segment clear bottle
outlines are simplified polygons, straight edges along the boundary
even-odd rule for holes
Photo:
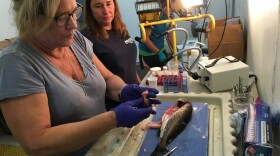
[[[189,68],[190,68],[199,55],[199,51],[196,49],[192,49],[191,51],[191,55],[189,56],[188,67]],[[196,66],[194,66],[192,70],[196,70]]]

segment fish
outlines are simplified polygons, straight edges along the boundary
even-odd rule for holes
[[[157,129],[161,128],[162,122],[171,117],[174,112],[175,112],[181,107],[185,104],[189,102],[187,99],[183,98],[179,98],[176,103],[172,105],[166,110],[161,119],[161,120],[154,122],[149,122],[141,128],[143,129],[141,130],[146,130],[150,128]],[[153,106],[155,110],[156,109],[155,106]]]
[[[152,156],[162,156],[169,152],[167,145],[168,144],[174,140],[185,128],[190,120],[191,120],[193,109],[192,105],[188,100],[184,99],[179,99],[177,102],[178,110],[177,110],[171,115],[163,120],[162,121],[159,132],[160,132],[158,143],[151,155]]]

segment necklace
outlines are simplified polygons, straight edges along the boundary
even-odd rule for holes
[[[69,57],[65,60],[67,61],[63,61],[57,60],[57,58],[50,56],[44,53],[45,56],[48,60],[49,61],[53,64],[55,68],[69,77],[73,78],[71,77],[73,77],[71,73],[73,72],[73,70],[71,66],[70,65],[69,60],[68,62]],[[65,49],[63,52],[63,54],[62,58],[64,58],[65,53]],[[62,64],[63,62],[67,62],[63,64]]]
[[[87,93],[84,87],[83,83],[80,78],[79,75],[78,75],[76,70],[73,64],[72,65],[72,61],[70,60],[69,52],[66,52],[67,54],[68,61],[69,59],[70,61],[69,60],[68,62],[73,69],[74,70],[74,74],[75,74],[79,81],[78,82],[82,88],[84,92],[85,96],[87,96]]]
[[[70,66],[71,69],[69,70],[69,69],[64,67],[58,63],[54,63],[53,60],[52,62],[46,52],[41,48],[41,50],[45,53],[43,53],[47,59],[49,61],[53,64],[58,66],[66,72],[69,73],[69,71],[74,70],[72,71],[74,71],[74,74],[78,80],[77,83],[78,81],[78,83],[81,87],[86,97],[88,95],[85,88],[83,83],[80,78],[71,60],[70,59],[69,52],[64,49],[64,55],[66,52],[67,56],[67,62]],[[66,73],[62,72],[59,68],[56,67],[58,70],[65,74]],[[73,78],[74,77],[69,74],[66,74],[67,75]]]

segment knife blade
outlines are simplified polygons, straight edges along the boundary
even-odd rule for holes
[[[173,151],[177,149],[177,147],[174,147],[174,148],[170,150],[170,151],[163,155],[163,156],[167,156],[173,152]]]

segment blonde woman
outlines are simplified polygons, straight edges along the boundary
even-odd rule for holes
[[[13,0],[13,5],[15,20],[20,37],[2,52],[0,56],[0,107],[7,124],[12,133],[27,154],[36,156],[53,155],[84,155],[98,138],[110,130],[117,127],[131,127],[155,112],[149,105],[144,104],[143,92],[148,89],[150,97],[155,97],[158,91],[154,89],[140,87],[133,85],[128,85],[120,78],[109,71],[100,61],[92,51],[92,44],[82,35],[77,30],[77,20],[81,14],[82,10],[82,6],[78,5],[75,0]],[[122,100],[121,104],[112,110],[106,112],[104,97],[107,96],[117,101]],[[159,101],[151,101],[156,104]]]

